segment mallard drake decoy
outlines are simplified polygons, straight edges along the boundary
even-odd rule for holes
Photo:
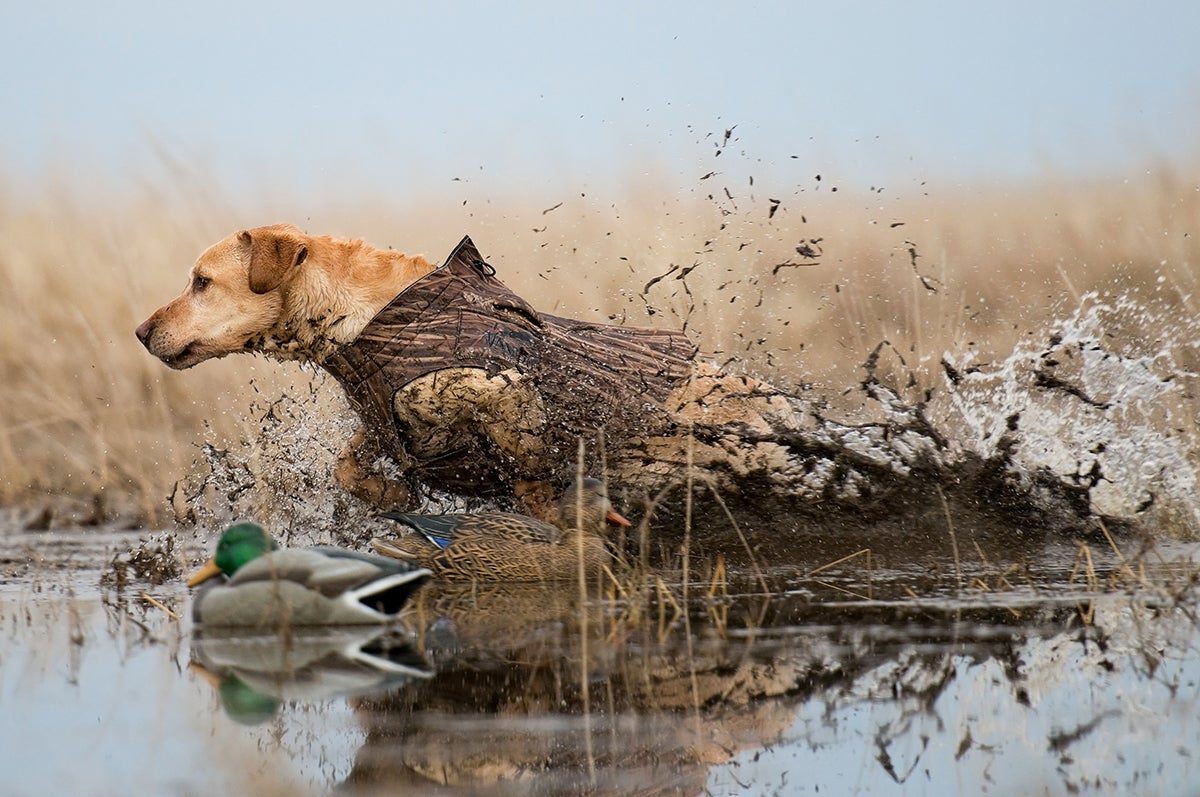
[[[606,522],[628,527],[632,524],[612,508],[598,479],[587,478],[569,490],[560,501],[558,526],[534,518],[503,512],[487,512],[470,514],[423,515],[389,511],[381,515],[420,533],[397,540],[373,540],[375,551],[384,555],[418,563],[442,579],[497,582],[566,580],[577,577],[581,547],[586,571],[593,572],[610,559],[604,536]]]
[[[431,576],[431,572],[414,564],[328,546],[282,550],[260,525],[248,521],[230,526],[221,536],[215,555],[186,582],[191,588],[219,575],[224,580],[198,593],[193,603],[193,619],[206,626],[260,627],[369,624],[387,623],[394,620],[415,590]]]

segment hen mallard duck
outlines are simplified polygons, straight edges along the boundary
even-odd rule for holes
[[[197,594],[193,602],[193,621],[207,626],[250,627],[381,624],[394,620],[414,592],[432,575],[430,571],[409,562],[327,546],[281,550],[263,527],[250,521],[229,526],[221,537],[214,556],[186,582],[191,588],[220,576],[222,580]]]
[[[494,512],[430,515],[390,512],[381,515],[419,533],[399,540],[373,540],[373,548],[383,555],[417,563],[433,572],[440,579],[496,582],[565,580],[577,577],[581,550],[585,568],[591,574],[609,561],[605,532],[607,524],[629,527],[632,523],[616,512],[605,495],[602,482],[588,477],[574,486],[560,500],[558,525],[525,516],[502,512]]]

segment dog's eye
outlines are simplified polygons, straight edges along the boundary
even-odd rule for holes
[[[203,292],[211,283],[211,279],[197,274],[193,279],[192,284],[192,288],[194,292]]]

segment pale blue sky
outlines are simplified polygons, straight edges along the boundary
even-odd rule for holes
[[[928,175],[958,181],[1023,179],[1048,168],[1069,173],[1131,170],[1156,159],[1192,163],[1200,92],[1200,3],[1026,2],[610,3],[587,6],[561,2],[453,3],[156,3],[121,0],[102,4],[50,2],[7,5],[0,11],[1,176],[26,186],[72,173],[112,188],[159,172],[171,160],[226,186],[284,185],[298,189],[428,191],[459,177],[487,180],[492,191],[603,185],[647,167],[694,181],[713,149],[704,136],[737,124],[738,145],[752,162],[805,175],[832,171],[865,184]]]

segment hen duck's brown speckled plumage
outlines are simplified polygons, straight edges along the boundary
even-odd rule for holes
[[[597,479],[586,479],[562,497],[558,526],[526,516],[500,512],[488,512],[471,514],[425,515],[391,512],[382,516],[398,521],[416,533],[399,540],[373,540],[373,546],[378,553],[414,562],[432,571],[437,578],[452,581],[543,581],[564,580],[577,577],[581,555],[588,574],[594,573],[610,560],[604,532],[607,523],[629,526],[629,522],[614,510],[603,492],[603,485]]]

